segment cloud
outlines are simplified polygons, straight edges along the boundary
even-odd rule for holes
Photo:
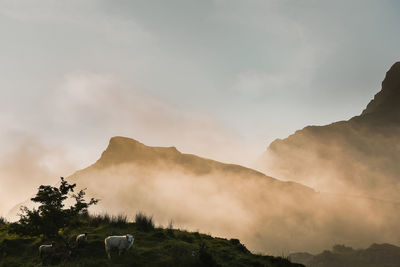
[[[0,214],[6,215],[9,209],[19,202],[25,201],[36,192],[36,189],[42,184],[53,184],[57,182],[59,176],[67,176],[73,172],[76,167],[72,160],[67,157],[63,147],[49,144],[40,139],[39,137],[19,132],[9,132],[8,134],[1,136],[7,140],[6,144],[0,154]]]
[[[131,137],[147,144],[159,146],[175,146],[183,152],[190,153],[227,162],[245,164],[254,160],[257,155],[246,143],[244,139],[233,130],[216,119],[211,114],[171,104],[161,98],[123,84],[118,77],[109,74],[88,72],[74,72],[64,76],[47,96],[41,99],[34,112],[20,111],[3,113],[0,121],[8,134],[4,135],[1,142],[4,148],[0,162],[4,168],[1,173],[5,199],[9,199],[0,209],[5,209],[28,197],[39,184],[47,183],[80,168],[86,167],[98,159],[102,151],[106,146],[109,138],[116,135]],[[6,192],[19,186],[25,188],[10,198]],[[31,182],[24,183],[25,179]]]
[[[188,110],[181,106],[172,105],[163,99],[142,91],[121,84],[116,78],[109,75],[90,73],[74,73],[66,76],[63,82],[54,92],[50,107],[52,123],[66,129],[77,129],[85,134],[85,139],[96,138],[101,141],[100,147],[104,147],[104,139],[117,135],[124,135],[152,145],[167,146],[176,146],[184,152],[192,153],[224,161],[242,163],[249,160],[249,156],[252,152],[240,137],[230,128],[214,118],[212,114],[200,111]],[[234,152],[239,150],[244,153],[238,154]]]

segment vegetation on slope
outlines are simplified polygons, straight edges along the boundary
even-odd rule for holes
[[[0,267],[53,265],[58,266],[269,266],[273,267],[298,266],[302,265],[290,263],[287,259],[276,257],[251,254],[237,239],[214,238],[208,235],[169,228],[151,227],[152,223],[149,217],[137,223],[127,222],[125,216],[113,217],[107,216],[82,216],[69,226],[65,228],[61,234],[66,238],[68,245],[57,239],[56,252],[53,256],[40,260],[38,253],[38,247],[42,244],[49,244],[52,240],[41,235],[37,236],[21,236],[9,233],[10,224],[0,224]],[[129,251],[119,257],[116,251],[111,255],[112,259],[108,261],[104,248],[104,238],[110,235],[123,235],[130,232],[135,238],[133,246]],[[74,243],[75,235],[88,232],[88,243],[83,247],[77,248]]]
[[[88,207],[97,204],[98,200],[92,198],[88,203],[85,199],[85,191],[74,192],[76,184],[70,184],[61,177],[60,187],[40,185],[36,196],[30,200],[39,204],[38,208],[29,209],[23,206],[19,221],[15,223],[7,223],[5,219],[0,219],[0,267],[53,265],[58,266],[211,266],[269,266],[274,267],[297,266],[301,265],[292,264],[286,259],[251,254],[237,239],[214,238],[197,232],[193,233],[173,229],[172,221],[167,229],[156,228],[152,219],[141,212],[136,215],[134,223],[127,221],[127,217],[123,215],[115,216],[102,215],[92,216],[88,214]],[[121,256],[114,252],[111,260],[106,257],[104,240],[107,236],[132,234],[134,238],[133,247]],[[83,233],[88,233],[88,241],[78,246],[75,242],[76,236]],[[54,247],[45,248],[43,255],[39,256],[39,246],[56,242]],[[66,205],[68,199],[73,200],[74,204]]]

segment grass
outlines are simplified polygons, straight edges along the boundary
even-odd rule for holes
[[[152,216],[146,216],[144,213],[140,212],[135,215],[135,222],[138,228],[143,231],[149,231],[154,230],[155,226],[153,221]]]
[[[135,222],[128,222],[126,216],[93,215],[80,218],[71,226],[63,231],[64,241],[56,240],[57,246],[55,255],[43,261],[38,257],[38,247],[42,244],[48,244],[53,240],[45,240],[42,236],[32,237],[24,237],[8,233],[8,223],[0,224],[0,267],[27,266],[90,266],[201,266],[266,266],[275,267],[303,266],[291,263],[286,259],[276,257],[257,255],[250,253],[245,246],[236,239],[230,239],[218,238],[196,232],[181,231],[172,228],[172,224],[166,229],[155,227],[152,218],[140,212],[135,218]],[[132,234],[135,238],[132,248],[126,253],[118,257],[118,252],[113,252],[111,261],[107,259],[104,249],[104,238],[110,235],[123,235],[128,233]],[[84,247],[76,248],[74,242],[75,235],[88,232],[88,242]],[[68,252],[67,246],[71,247],[71,252]]]

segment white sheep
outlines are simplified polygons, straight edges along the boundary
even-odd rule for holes
[[[39,248],[39,254],[40,258],[44,257],[46,255],[50,255],[54,253],[55,251],[55,243],[54,241],[50,244],[52,245],[41,245]]]
[[[127,251],[132,245],[134,240],[133,236],[129,234],[127,234],[123,236],[110,236],[106,238],[105,239],[105,250],[107,254],[109,259],[111,259],[111,257],[110,253],[113,248],[118,249],[119,255],[123,252]]]
[[[87,242],[88,238],[88,234],[86,233],[82,234],[77,235],[76,240],[76,244],[78,247],[85,244]]]

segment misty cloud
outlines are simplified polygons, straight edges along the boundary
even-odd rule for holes
[[[3,135],[4,147],[8,147],[7,153],[3,152],[2,184],[5,191],[23,184],[25,189],[16,197],[10,198],[2,209],[9,207],[27,198],[29,192],[33,192],[39,183],[45,183],[56,180],[60,176],[70,175],[74,170],[87,166],[96,159],[110,137],[117,135],[124,135],[157,145],[167,145],[176,146],[185,151],[229,162],[249,162],[257,155],[244,142],[240,137],[207,114],[191,112],[182,112],[183,109],[168,103],[161,99],[141,91],[125,87],[114,77],[110,75],[79,72],[67,75],[51,93],[41,100],[41,105],[37,106],[36,113],[29,113],[22,120],[18,120],[18,113],[8,117],[4,115],[2,123],[5,127],[13,125],[14,131],[23,137],[11,139],[12,133]],[[75,140],[67,146],[63,141],[71,138]],[[24,128],[25,121],[32,126],[29,130]],[[29,179],[32,183],[24,183],[24,179]],[[235,151],[241,151],[240,155]]]
[[[98,131],[102,131],[102,143],[98,143],[99,148],[105,145],[104,138],[119,135],[129,136],[138,140],[162,146],[176,146],[184,151],[229,162],[245,162],[250,160],[252,151],[235,131],[213,118],[211,114],[200,112],[185,112],[183,107],[173,105],[160,98],[142,91],[124,86],[114,77],[100,74],[86,73],[75,73],[67,76],[61,86],[56,89],[49,104],[49,109],[53,111],[50,120],[55,125],[59,125],[62,129],[78,128],[86,134],[98,137]],[[92,159],[100,154],[92,152]],[[234,153],[239,150],[243,153],[241,154]]]
[[[234,172],[218,171],[213,170],[209,173],[198,175],[178,164],[160,164],[155,161],[149,165],[141,164],[118,164],[105,167],[99,165],[77,173],[70,179],[88,189],[88,194],[102,199],[97,207],[90,211],[94,213],[106,212],[113,214],[123,213],[132,219],[136,212],[141,211],[154,216],[156,223],[166,227],[171,219],[175,227],[204,232],[223,237],[240,238],[248,248],[254,251],[277,255],[298,251],[320,252],[325,248],[338,243],[343,243],[358,247],[366,246],[374,242],[386,242],[397,243],[399,236],[395,228],[400,219],[396,211],[398,206],[365,198],[349,198],[326,194],[315,193],[308,189],[279,182],[272,182],[269,178],[249,175],[242,176]]]
[[[378,89],[381,75],[399,56],[399,3],[391,1],[337,1],[333,2],[311,1],[180,1],[102,1],[42,1],[38,4],[27,0],[18,1],[6,0],[0,2],[0,30],[2,34],[0,45],[0,116],[1,136],[0,186],[2,210],[28,197],[39,183],[52,183],[60,176],[93,163],[111,136],[118,135],[130,136],[151,145],[176,146],[182,151],[229,162],[248,163],[264,150],[268,143],[278,137],[284,137],[305,125],[326,123],[347,118],[360,111]],[[376,205],[365,199],[353,202],[333,197],[314,202],[305,198],[301,206],[295,206],[300,202],[277,197],[264,202],[268,195],[258,189],[259,184],[247,184],[252,194],[243,191],[237,183],[225,185],[231,193],[211,187],[223,174],[217,173],[202,180],[186,181],[180,173],[152,173],[148,182],[138,178],[147,174],[134,170],[135,178],[132,182],[139,191],[131,197],[135,208],[144,208],[155,215],[161,224],[172,218],[183,227],[195,227],[221,235],[237,232],[251,248],[281,253],[284,249],[329,247],[336,242],[356,242],[348,245],[367,245],[372,241],[397,241],[397,211],[380,203]],[[321,188],[344,189],[346,184],[324,184],[315,176],[310,176],[311,184]],[[201,190],[181,209],[175,207],[182,202],[177,200],[195,189]],[[173,185],[182,184],[182,191],[177,196],[171,195],[167,180]],[[114,170],[96,174],[106,179],[110,175],[127,175]],[[156,203],[165,203],[168,198],[172,204],[168,209]],[[150,198],[148,192],[159,191],[156,199]],[[115,206],[110,204],[109,208],[116,208],[127,204],[123,201]],[[185,212],[192,207],[197,214]],[[286,179],[285,172],[276,172]],[[209,212],[209,217],[197,215]],[[276,201],[282,205],[275,209]],[[249,212],[245,207],[255,207]],[[215,206],[220,213],[213,212]],[[281,240],[279,244],[270,240]]]
[[[53,184],[57,182],[59,176],[65,176],[71,174],[76,167],[73,161],[69,159],[63,147],[45,144],[38,137],[16,132],[8,133],[7,139],[8,143],[0,155],[0,215],[5,216],[12,207],[18,203],[26,200],[35,193],[37,188],[43,184]]]

